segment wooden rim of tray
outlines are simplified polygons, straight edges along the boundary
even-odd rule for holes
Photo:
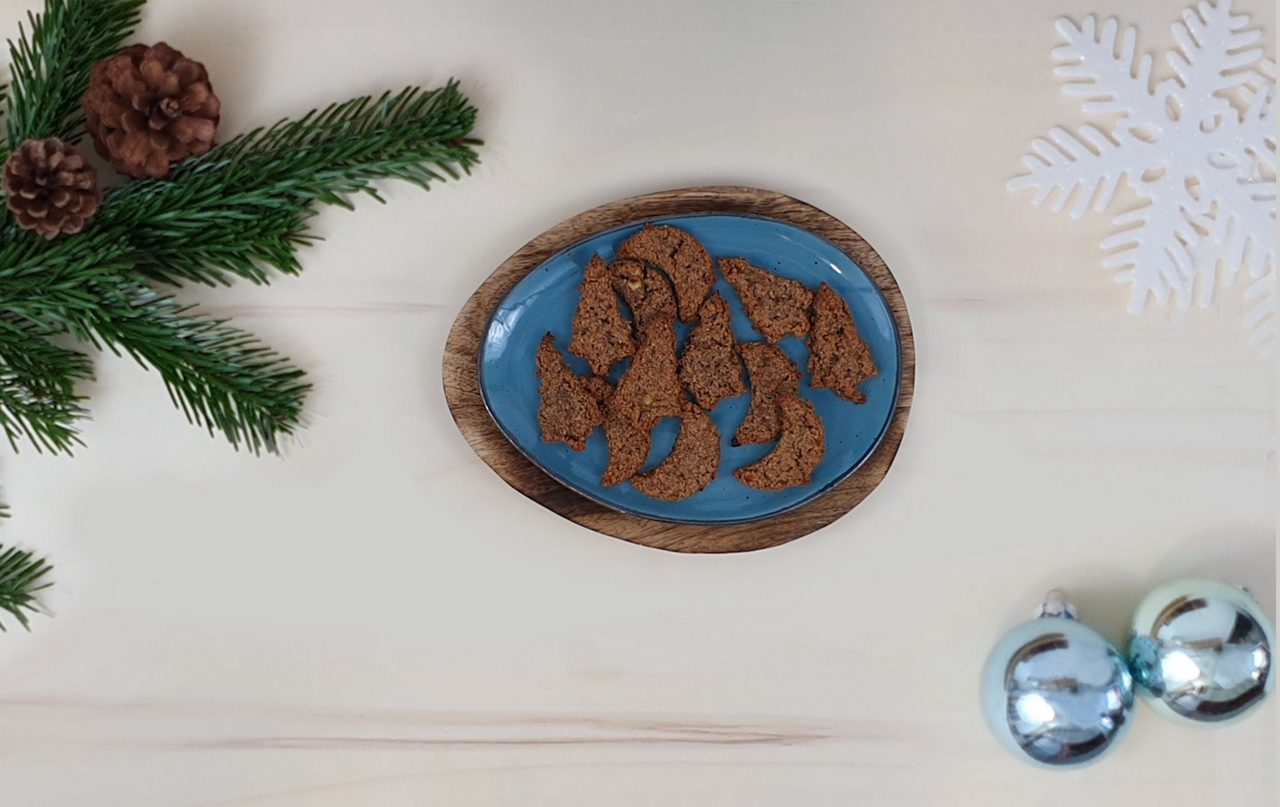
[[[822,210],[781,193],[744,187],[700,187],[659,192],[608,203],[568,219],[533,239],[499,266],[464,304],[448,336],[443,361],[443,381],[446,399],[458,428],[479,457],[514,489],[566,519],[606,535],[663,550],[694,553],[743,552],[777,546],[813,532],[835,521],[863,501],[884,479],[901,444],[913,398],[915,366],[914,342],[907,308],[895,278],[877,252],[857,232]],[[800,227],[829,241],[855,261],[880,288],[896,323],[901,351],[898,401],[881,443],[852,475],[805,505],[759,521],[721,525],[699,525],[657,521],[621,513],[583,497],[546,474],[511,444],[489,415],[479,388],[478,354],[493,310],[523,278],[553,255],[597,233],[647,219],[712,213],[760,216]]]

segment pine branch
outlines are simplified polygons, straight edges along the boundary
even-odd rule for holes
[[[52,569],[50,564],[28,552],[10,547],[0,550],[0,610],[7,612],[25,629],[30,630],[29,615],[43,612],[36,597],[41,591],[50,587],[53,582],[47,578]],[[5,626],[0,621],[0,631],[6,631]]]
[[[96,313],[75,317],[72,332],[100,347],[129,355],[144,366],[156,369],[175,404],[191,422],[211,432],[220,431],[236,447],[243,445],[253,452],[277,451],[279,436],[293,433],[300,421],[303,400],[311,387],[300,370],[248,333],[227,326],[224,321],[192,313],[193,306],[183,305],[141,283],[121,282],[115,289],[103,290],[100,308]]]
[[[73,312],[90,313],[99,306],[99,295],[94,289],[108,286],[133,273],[133,264],[125,259],[131,248],[117,233],[99,232],[47,242],[10,224],[0,227],[0,307],[8,315],[55,331],[71,317]]]
[[[309,241],[303,232],[316,202],[353,208],[349,196],[362,193],[382,201],[372,183],[385,178],[400,179],[429,190],[431,184],[466,174],[479,161],[475,148],[481,142],[470,137],[477,112],[453,80],[443,87],[427,92],[413,86],[393,95],[359,98],[236,138],[202,156],[176,166],[169,179],[136,181],[110,194],[95,225],[127,229],[129,239],[143,255],[138,262],[148,277],[165,282],[229,283],[234,275],[260,284],[270,280],[264,266],[290,275],[299,272],[294,249]]]
[[[131,249],[127,243],[107,241],[104,233],[66,240],[81,247],[75,250],[36,250],[0,270],[4,315],[48,334],[68,333],[99,348],[125,354],[159,373],[173,400],[193,424],[222,432],[236,446],[244,445],[255,453],[277,449],[279,435],[293,432],[300,419],[302,401],[310,387],[299,370],[247,334],[206,317],[137,281],[138,270],[122,256]],[[58,409],[25,409],[36,434],[58,434],[62,421],[53,417]],[[69,447],[33,440],[39,447],[69,451]],[[0,263],[7,253],[23,255],[21,249],[0,249]]]
[[[13,449],[17,452],[20,438],[26,438],[38,451],[47,450],[53,453],[68,453],[81,442],[75,424],[87,414],[82,405],[84,398],[76,393],[76,383],[93,377],[92,365],[88,357],[80,352],[59,346],[48,341],[49,334],[30,325],[17,323],[5,317],[0,317],[0,426]]]
[[[28,14],[28,30],[20,25],[18,40],[9,42],[12,90],[6,106],[9,149],[30,138],[56,136],[68,141],[79,139],[84,122],[80,102],[94,63],[112,54],[133,31],[140,18],[140,12],[145,0],[45,0],[43,14]]]
[[[362,192],[380,200],[373,182],[387,178],[403,179],[424,188],[470,171],[478,159],[471,133],[477,113],[454,82],[429,92],[414,88],[376,98],[359,98],[234,139],[203,156],[177,165],[168,179],[135,181],[108,194],[97,216],[82,234],[48,242],[17,230],[12,223],[0,224],[0,306],[11,319],[52,333],[65,332],[132,358],[158,371],[174,402],[193,422],[255,452],[276,450],[280,436],[299,426],[302,401],[310,387],[300,370],[247,334],[198,314],[142,282],[227,284],[237,277],[267,283],[273,270],[292,275],[300,271],[296,248],[312,241],[306,229],[319,203],[352,207],[351,196]],[[58,426],[51,412],[42,412],[46,432]]]

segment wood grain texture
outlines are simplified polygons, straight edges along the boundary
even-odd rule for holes
[[[480,458],[517,491],[571,521],[609,536],[664,550],[697,553],[745,552],[783,544],[826,526],[856,507],[881,483],[892,464],[904,435],[913,397],[915,365],[914,342],[907,308],[897,283],[885,262],[864,238],[836,218],[804,202],[776,192],[742,187],[700,187],[659,192],[609,203],[570,218],[535,238],[499,266],[464,305],[450,332],[443,360],[443,380],[447,402],[457,426]],[[894,316],[901,346],[901,377],[899,399],[883,442],[858,470],[828,492],[800,508],[757,522],[728,525],[696,525],[661,522],[620,513],[594,502],[561,485],[530,461],[504,437],[485,408],[479,388],[478,353],[492,312],[521,279],[554,254],[598,232],[629,223],[661,217],[704,213],[744,214],[765,217],[804,228],[830,241],[854,260],[880,287]]]

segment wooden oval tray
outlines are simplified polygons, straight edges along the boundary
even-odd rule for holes
[[[851,228],[815,207],[776,192],[740,187],[701,187],[655,193],[606,204],[570,218],[535,238],[499,266],[465,303],[450,332],[443,359],[443,379],[446,398],[456,424],[473,449],[505,482],[526,496],[571,521],[609,536],[664,550],[697,553],[745,552],[775,546],[799,538],[835,521],[865,499],[884,478],[901,444],[913,397],[915,364],[914,343],[907,309],[896,280],[877,252]],[[765,217],[798,226],[828,240],[853,259],[878,284],[894,316],[900,338],[902,375],[897,405],[884,438],[872,455],[848,478],[807,505],[760,521],[723,525],[697,525],[655,521],[624,514],[602,506],[561,485],[532,463],[506,439],[488,414],[479,391],[478,354],[493,311],[518,282],[554,254],[598,232],[649,218],[700,213],[746,214]]]

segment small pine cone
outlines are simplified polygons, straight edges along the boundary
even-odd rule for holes
[[[205,66],[162,42],[153,46],[135,45],[95,63],[82,104],[86,117],[86,128],[99,152],[118,171],[135,178],[168,176],[171,165],[187,158],[205,153],[211,149],[220,115],[220,103],[211,86]]]
[[[77,149],[56,138],[24,141],[9,157],[4,166],[2,183],[7,205],[21,229],[37,232],[47,239],[52,239],[61,234],[79,233],[98,209],[102,198],[96,170]]]

